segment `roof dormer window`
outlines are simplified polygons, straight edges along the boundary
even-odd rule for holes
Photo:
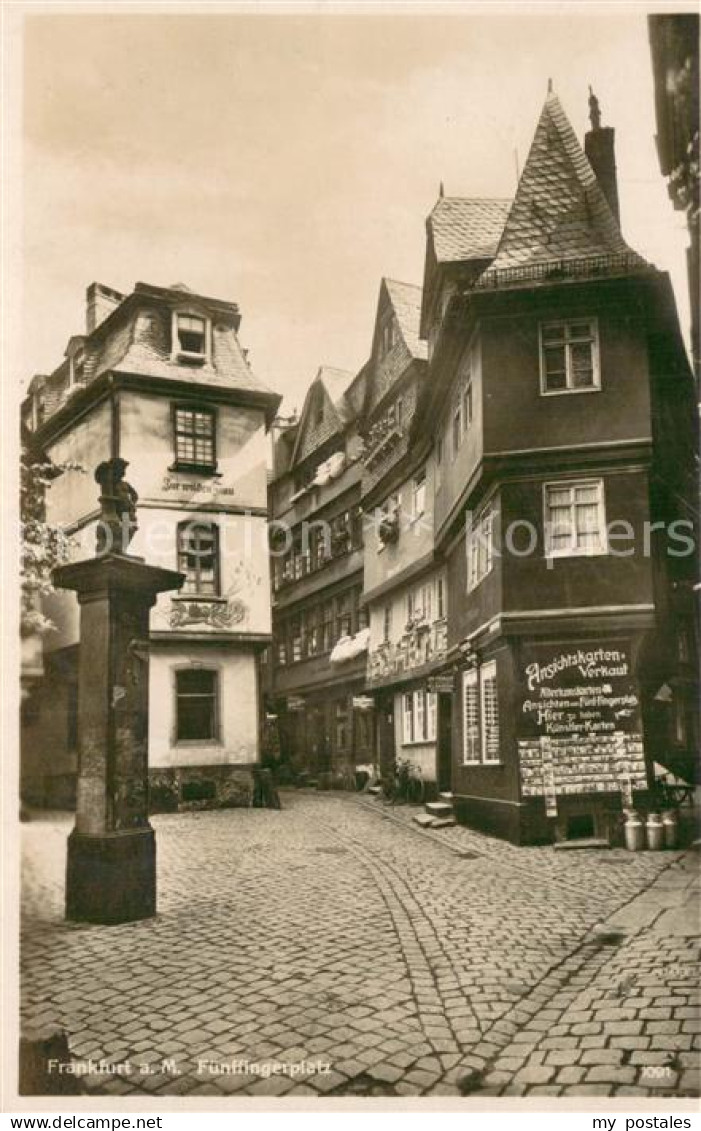
[[[204,362],[208,360],[209,348],[208,320],[201,315],[175,312],[173,318],[173,355],[180,359],[195,362]]]

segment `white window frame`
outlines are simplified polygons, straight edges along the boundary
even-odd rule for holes
[[[419,688],[412,691],[402,693],[402,713],[403,717],[402,740],[402,746],[419,745],[436,742],[437,710],[437,701],[435,693],[430,692],[423,688]]]
[[[492,570],[494,563],[494,521],[495,513],[493,508],[489,506],[477,518],[467,530],[466,539],[467,571],[467,592],[473,592],[489,574]]]
[[[543,484],[543,514],[544,552],[546,558],[591,557],[607,555],[605,487],[603,478],[595,479],[580,479],[549,481]],[[553,545],[553,524],[550,517],[551,510],[550,495],[552,491],[572,490],[573,494],[570,506],[573,512],[576,505],[574,492],[579,488],[597,489],[598,528],[596,546],[591,548],[574,546],[557,547]],[[576,523],[572,528],[576,537]]]
[[[601,381],[598,319],[584,316],[580,318],[550,320],[539,323],[540,390],[541,396],[554,396],[596,392],[601,391]],[[545,355],[544,331],[564,327],[564,339],[566,378],[566,387],[562,389],[548,389]],[[571,362],[571,345],[590,340],[592,355],[592,384],[584,387],[573,387],[574,369]],[[569,326],[586,323],[590,326],[590,334],[587,338],[579,337],[570,338]]]
[[[412,513],[411,519],[414,523],[425,514],[427,493],[427,474],[424,467],[414,478],[412,484]]]

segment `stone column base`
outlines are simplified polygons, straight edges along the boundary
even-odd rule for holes
[[[135,831],[123,831],[99,835],[86,835],[73,831],[68,838],[66,881],[66,918],[70,920],[107,924],[123,923],[153,917],[156,912],[156,847],[154,830],[149,826]]]

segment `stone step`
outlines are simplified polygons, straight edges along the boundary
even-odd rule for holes
[[[414,814],[413,821],[422,827],[432,827],[437,819],[426,812]]]
[[[438,800],[452,805],[453,801],[453,793],[450,791],[443,791],[438,793]]]
[[[382,787],[379,785],[372,785],[368,787],[366,792],[375,795],[382,793]]]
[[[425,806],[426,813],[430,814],[432,817],[441,818],[453,817],[453,809],[452,804],[442,801],[437,801],[435,802],[428,802]]]
[[[455,818],[451,816],[452,817],[438,818],[432,818],[431,828],[442,828],[453,827],[457,824]]]

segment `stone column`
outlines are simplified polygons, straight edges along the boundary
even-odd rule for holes
[[[73,920],[112,924],[152,917],[156,909],[156,837],[148,819],[148,660],[149,614],[159,592],[181,588],[183,574],[147,565],[142,559],[121,553],[109,553],[55,569],[53,579],[57,587],[76,591],[80,603],[78,777],[75,828],[69,836],[66,881],[66,918]]]

